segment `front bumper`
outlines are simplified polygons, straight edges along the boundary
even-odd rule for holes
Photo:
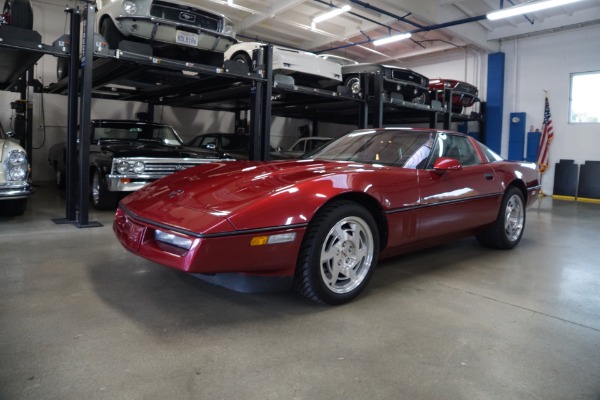
[[[29,183],[23,184],[22,182],[12,183],[6,182],[4,183],[0,183],[0,200],[15,199],[27,198],[34,194],[35,190]]]
[[[284,74],[301,73],[339,82],[342,81],[341,67],[337,64],[313,55],[308,55],[301,52],[275,48],[273,54],[273,70]]]
[[[113,230],[120,243],[129,251],[141,257],[175,269],[191,273],[213,274],[218,273],[241,273],[265,276],[291,276],[294,272],[298,254],[306,227],[287,228],[283,227],[278,230],[269,231],[268,234],[273,235],[280,233],[296,233],[294,241],[269,245],[251,246],[252,238],[263,233],[237,231],[215,234],[201,234],[185,231],[156,222],[145,220],[130,214],[120,207],[116,214],[113,226]],[[185,249],[155,240],[156,229],[191,240],[191,248]]]
[[[111,175],[106,175],[106,182],[108,191],[113,192],[133,192],[138,190],[142,188],[152,182],[160,178],[161,177],[138,176],[132,177],[128,177],[121,175]]]
[[[234,37],[188,24],[180,23],[165,19],[148,16],[120,16],[115,19],[117,19],[119,28],[123,34],[175,45],[200,49],[224,53],[229,47],[238,42]],[[190,33],[197,34],[197,42],[189,41],[185,43],[177,42],[177,31],[182,31]]]

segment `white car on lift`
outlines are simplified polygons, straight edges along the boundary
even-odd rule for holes
[[[7,135],[0,125],[0,215],[9,216],[15,216],[22,215],[25,211],[28,197],[34,193],[30,180],[30,168],[26,152],[21,146],[11,140],[8,133]]]
[[[149,41],[153,48],[162,45],[183,47],[189,50],[193,49],[223,53],[230,46],[238,41],[235,38],[235,26],[228,18],[223,15],[201,7],[194,3],[178,0],[100,0],[97,15],[97,29],[107,42],[110,48],[117,48],[119,41],[123,39]]]
[[[314,53],[273,45],[273,53],[272,68],[275,74],[289,75],[293,77],[295,84],[310,86],[325,87],[329,87],[342,81],[341,65],[319,57]],[[253,52],[266,44],[258,42],[241,42],[230,47],[224,54],[226,60],[236,61],[247,64],[252,71]]]

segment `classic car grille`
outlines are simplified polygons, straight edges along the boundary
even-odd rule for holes
[[[392,69],[391,72],[391,78],[397,80],[412,82],[417,86],[422,87],[428,87],[428,81],[425,77],[410,70],[398,69]]]
[[[149,159],[141,157],[139,158],[113,158],[112,173],[118,175],[135,178],[136,176],[140,176],[154,178],[158,178],[198,165],[212,162],[223,161],[219,159],[205,158],[193,159],[189,158],[183,159],[170,159],[166,158],[158,159]],[[128,171],[124,173],[117,172],[117,164],[122,161],[129,163],[130,167]],[[140,173],[135,173],[133,170],[133,166],[136,161],[142,161],[144,164],[144,170]]]
[[[220,31],[222,26],[222,19],[220,16],[212,14],[211,13],[189,7],[179,6],[175,4],[159,1],[155,1],[152,5],[150,13],[152,16],[176,22],[183,23],[210,30],[216,31]]]
[[[184,163],[186,164],[178,163],[145,163],[144,175],[152,175],[161,176],[169,174],[201,164],[206,163],[205,162],[191,163]]]
[[[457,85],[454,89],[455,92],[458,92],[475,96],[477,96],[478,92],[477,88],[475,86],[468,84],[460,82]]]

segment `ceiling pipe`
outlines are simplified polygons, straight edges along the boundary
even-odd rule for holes
[[[390,31],[388,32],[394,31],[400,33],[405,33],[405,31],[402,31],[380,22],[365,16],[359,14],[353,11],[350,11],[345,14],[347,14],[352,15],[359,18],[388,29]],[[317,2],[332,7],[336,7],[331,3],[329,3],[323,0],[314,0]],[[424,46],[420,45],[418,42],[413,39],[410,39],[412,42],[424,48]],[[360,32],[364,34],[362,31]],[[395,15],[394,18],[396,18]]]
[[[412,34],[422,32],[431,31],[444,28],[463,24],[473,22],[480,21],[486,19],[485,14],[480,16],[471,17],[458,20],[444,23],[428,26],[422,26],[421,28],[410,31],[406,31],[406,33],[410,33]],[[375,41],[369,38],[369,40],[353,43],[315,52],[317,54],[322,53],[327,51],[331,51],[369,43]]]
[[[533,25],[534,23],[534,21],[530,18],[527,15],[523,14],[523,17]],[[517,5],[511,0],[508,0],[509,3],[513,6]],[[503,9],[503,0],[501,0],[500,9]]]
[[[385,15],[389,16],[398,20],[414,26],[417,28],[424,28],[424,26],[409,20],[404,16],[400,16],[375,6],[373,6],[368,3],[358,0],[348,0],[351,2],[359,5],[363,7]],[[411,14],[406,14],[409,15]]]

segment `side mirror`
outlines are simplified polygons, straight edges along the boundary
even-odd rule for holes
[[[444,157],[440,157],[435,162],[433,167],[436,172],[441,173],[448,171],[452,171],[461,170],[462,166],[459,161],[453,158]]]
[[[284,149],[280,146],[278,146],[276,150],[277,153],[281,153],[283,150]]]
[[[6,134],[8,137],[12,139],[16,137],[16,133],[13,131],[7,131]]]

